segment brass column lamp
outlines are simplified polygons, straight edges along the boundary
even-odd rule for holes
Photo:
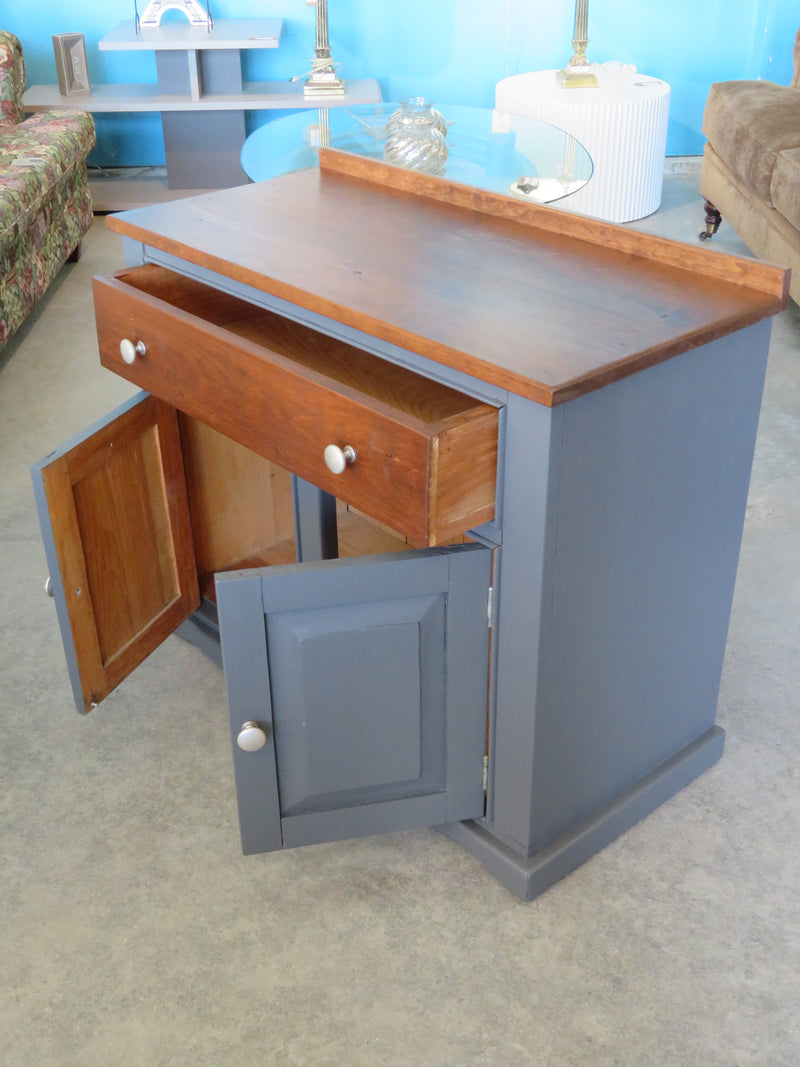
[[[336,65],[331,57],[328,30],[327,0],[316,0],[316,30],[315,55],[312,59],[312,71],[304,86],[304,97],[314,97],[345,94],[344,82],[336,75]]]
[[[591,71],[589,61],[585,53],[588,42],[588,0],[576,0],[572,46],[573,54],[567,66],[557,73],[557,80],[564,88],[576,88],[597,87],[597,81],[595,76]]]

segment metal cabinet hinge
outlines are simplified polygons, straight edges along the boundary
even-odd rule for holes
[[[488,755],[484,755],[483,760],[482,785],[484,793],[488,790]]]
[[[490,630],[492,626],[493,604],[493,586],[488,586],[487,607],[487,624]]]

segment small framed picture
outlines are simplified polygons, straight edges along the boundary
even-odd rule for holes
[[[68,96],[91,93],[91,88],[88,71],[84,35],[75,33],[52,35],[60,95]]]

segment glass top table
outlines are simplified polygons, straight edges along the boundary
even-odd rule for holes
[[[454,181],[536,203],[553,203],[581,189],[591,179],[593,167],[588,151],[571,135],[547,122],[498,110],[447,104],[437,109],[446,121],[447,158],[440,176]],[[247,138],[241,152],[242,169],[254,181],[262,181],[287,172],[316,167],[320,145],[383,161],[388,119],[399,109],[399,103],[381,103],[298,112],[262,125]]]

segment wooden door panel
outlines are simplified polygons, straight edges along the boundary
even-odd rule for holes
[[[87,711],[105,697],[200,604],[176,411],[158,399],[141,394],[35,466],[32,472],[36,499],[74,693],[79,709]]]
[[[217,592],[243,846],[246,853],[391,830],[477,818],[483,814],[482,780],[488,671],[487,597],[492,551],[474,543],[446,548],[294,565],[217,575]],[[257,752],[242,751],[236,743],[239,730],[246,721],[260,725],[266,742]]]

